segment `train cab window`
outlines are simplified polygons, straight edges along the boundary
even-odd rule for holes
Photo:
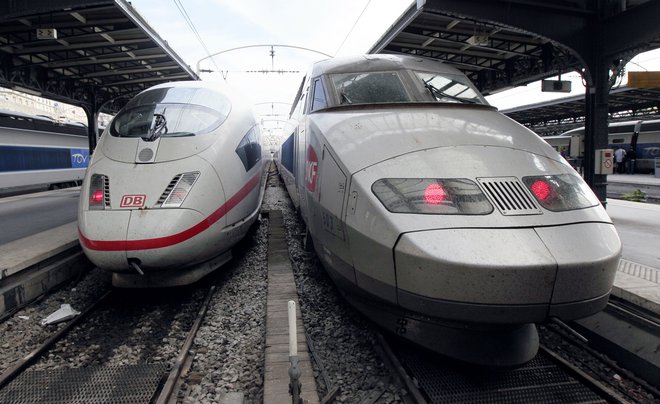
[[[314,81],[312,104],[311,111],[313,111],[327,107],[327,103],[326,98],[324,87],[321,79],[319,78]]]
[[[339,103],[343,105],[350,104],[398,103],[411,101],[397,72],[360,72],[356,73],[334,74],[330,75],[332,83],[339,98]]]
[[[459,103],[482,104],[488,105],[486,100],[480,94],[467,78],[459,75],[431,73],[429,72],[415,71],[415,75],[422,83],[428,95],[432,97],[433,101],[453,103]]]
[[[180,137],[200,135],[210,132],[222,124],[227,117],[231,108],[231,103],[224,95],[206,88],[184,88],[173,87],[169,88],[160,88],[146,91],[133,98],[112,121],[109,134],[116,137],[138,137],[154,139],[158,137]]]

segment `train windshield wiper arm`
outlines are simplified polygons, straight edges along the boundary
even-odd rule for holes
[[[186,137],[195,136],[195,134],[191,132],[174,132],[166,134],[166,137]]]
[[[149,130],[149,135],[147,138],[148,141],[153,141],[163,135],[167,134],[168,130],[167,125],[167,121],[164,114],[166,110],[163,110],[163,113],[153,113],[154,119],[152,126]]]
[[[476,102],[472,100],[451,95],[440,90],[428,81],[424,81],[425,86],[431,93],[437,101],[440,101],[440,98],[447,98],[455,100],[464,103],[475,104]]]

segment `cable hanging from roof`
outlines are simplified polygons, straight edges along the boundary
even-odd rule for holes
[[[219,66],[216,63],[211,56],[211,54],[196,28],[193,23],[183,5],[180,0],[172,0],[177,7],[184,18],[184,19],[190,28],[197,38],[207,55],[211,60],[217,69],[220,70]]]
[[[371,0],[368,0],[362,11],[347,34],[342,42],[336,51],[335,50],[334,56],[336,56],[341,48],[342,48],[346,41],[361,18],[369,5],[371,2]]]

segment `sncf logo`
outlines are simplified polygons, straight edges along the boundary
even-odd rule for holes
[[[309,145],[307,151],[306,173],[305,174],[306,186],[309,191],[315,192],[317,178],[318,168],[318,159],[315,151],[311,145]]]
[[[120,206],[121,207],[143,207],[145,203],[146,199],[146,195],[123,195],[121,199]]]

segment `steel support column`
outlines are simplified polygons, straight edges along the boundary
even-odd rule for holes
[[[610,64],[601,59],[597,59],[593,65],[587,67],[588,72],[591,76],[591,80],[586,80],[587,84],[585,98],[585,110],[586,108],[585,127],[584,179],[598,197],[602,204],[606,206],[606,194],[607,176],[595,173],[596,169],[595,164],[595,156],[596,150],[607,148],[608,144],[608,101],[610,85],[609,80]]]
[[[87,117],[88,138],[89,150],[90,157],[93,153],[97,143],[98,133],[98,120],[99,110],[97,106],[97,98],[95,93],[92,90],[90,93],[90,103],[83,108]]]

